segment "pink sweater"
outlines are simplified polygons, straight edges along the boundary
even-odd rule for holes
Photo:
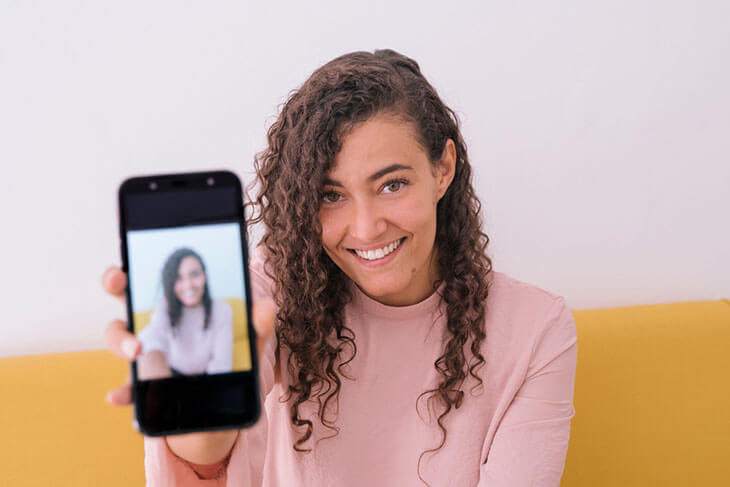
[[[419,394],[436,386],[439,376],[433,365],[442,352],[441,336],[446,323],[438,292],[416,305],[392,308],[372,300],[354,286],[354,298],[346,310],[347,324],[356,335],[357,355],[346,368],[351,380],[343,378],[336,424],[340,429],[338,436],[322,439],[310,453],[298,453],[291,447],[301,432],[291,427],[289,404],[279,402],[288,382],[286,367],[282,367],[282,384],[274,383],[274,339],[268,343],[261,366],[264,413],[256,426],[241,431],[222,475],[215,479],[201,480],[189,464],[172,454],[163,438],[145,438],[147,486],[310,487],[398,487],[423,485],[416,470],[420,453],[439,444],[442,436],[425,396],[416,404]],[[485,386],[470,393],[476,382],[469,376],[464,386],[464,402],[458,410],[453,410],[444,418],[448,434],[445,445],[436,453],[424,455],[419,472],[431,487],[559,486],[568,446],[571,419],[574,415],[573,396],[577,349],[575,322],[562,297],[492,271],[487,301],[486,336],[481,348],[486,362],[478,372]],[[254,299],[270,294],[270,282],[263,272],[261,253],[256,251],[250,266]],[[316,404],[311,402],[300,405],[300,413],[314,422],[314,441],[333,434],[318,421]],[[313,447],[311,438],[303,447]]]

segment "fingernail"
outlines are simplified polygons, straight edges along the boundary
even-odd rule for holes
[[[113,394],[111,391],[107,393],[105,398],[106,402],[111,404],[112,402],[112,398]]]
[[[129,359],[133,359],[135,357],[135,353],[137,349],[137,342],[134,338],[128,337],[123,340],[121,346],[122,351]]]

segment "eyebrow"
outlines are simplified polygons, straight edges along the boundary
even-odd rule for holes
[[[393,164],[391,165],[379,170],[368,177],[368,181],[372,182],[384,176],[385,175],[398,170],[414,170],[411,166],[400,164]],[[333,186],[344,187],[344,186],[341,182],[327,178],[324,181],[324,185],[329,185]]]

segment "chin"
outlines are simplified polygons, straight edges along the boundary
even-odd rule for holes
[[[394,284],[389,283],[368,285],[366,282],[362,284],[358,283],[360,288],[371,297],[376,298],[381,298],[401,294],[406,290],[406,286]]]
[[[195,307],[202,303],[202,299],[197,299],[199,300],[187,300],[183,301],[181,300],[184,306],[189,307]]]

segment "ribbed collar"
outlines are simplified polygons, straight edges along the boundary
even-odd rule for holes
[[[352,303],[354,307],[368,314],[384,318],[390,320],[400,320],[409,319],[420,316],[427,316],[437,309],[441,301],[441,295],[445,286],[446,282],[442,282],[434,293],[416,304],[404,306],[392,306],[381,303],[367,296],[354,282],[350,280],[350,288],[353,299]]]

